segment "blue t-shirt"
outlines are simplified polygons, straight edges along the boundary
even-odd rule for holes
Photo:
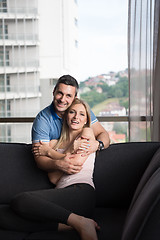
[[[53,103],[50,104],[52,105],[50,105],[41,111],[39,113],[36,117],[33,123],[32,130],[32,142],[35,143],[40,141],[40,140],[44,142],[48,142],[53,139],[59,139],[61,133],[62,123],[62,118],[59,117],[55,112],[53,105]],[[98,121],[93,112],[91,110],[91,124],[92,124]]]

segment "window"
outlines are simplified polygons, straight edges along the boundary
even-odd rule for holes
[[[4,25],[4,34],[3,31],[3,26],[1,22],[0,24],[0,39],[4,39],[2,38],[7,39],[8,39],[8,25]]]
[[[3,74],[1,74],[0,77],[0,92],[5,92],[5,75]],[[8,93],[10,90],[10,76],[8,75],[6,75],[6,90]]]
[[[3,39],[3,32],[2,23],[1,22],[3,21],[0,21],[0,39]]]
[[[4,84],[4,75],[0,75],[0,92],[4,92],[5,89]]]
[[[5,24],[4,29],[5,39],[8,39],[8,25]]]
[[[54,78],[56,79],[50,79],[50,86],[53,87],[57,82],[58,78]]]
[[[4,100],[0,100],[0,117],[5,117],[5,101]]]
[[[11,101],[9,100],[7,100],[7,115],[6,113],[7,117],[11,116]]]
[[[0,66],[4,66],[4,58],[3,53],[4,53],[1,47],[0,49]]]
[[[11,89],[10,82],[10,76],[8,74],[6,77],[6,86],[7,92],[10,92],[10,87]]]
[[[4,53],[4,48],[1,47],[0,50],[0,66],[9,66],[9,50],[6,49]]]
[[[127,46],[127,33],[128,11],[128,0],[123,1],[115,0],[111,1],[107,0],[106,1],[102,0],[99,1],[93,0],[92,3],[88,0],[81,0],[78,5],[79,7],[79,18],[78,22],[80,39],[79,40],[80,68],[80,86],[81,98],[88,102],[93,111],[99,118],[106,117],[125,117],[127,120],[128,114],[128,105],[129,101],[128,99],[129,95],[128,91]],[[124,122],[116,122],[112,121],[102,123],[110,135],[112,142],[123,142],[128,140],[128,123]]]
[[[5,0],[1,0],[0,3],[0,12],[7,12],[7,1]]]

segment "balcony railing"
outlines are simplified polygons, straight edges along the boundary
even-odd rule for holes
[[[35,118],[33,117],[1,117],[0,120],[0,133],[1,131],[0,137],[0,141],[11,142],[26,142],[31,143],[31,138],[30,136],[32,124]],[[116,141],[117,140],[117,142],[123,142],[130,141],[130,122],[142,122],[145,124],[146,121],[152,122],[153,121],[153,117],[147,116],[140,116],[142,117],[135,116],[131,118],[132,117],[126,116],[104,116],[98,117],[97,115],[97,118],[102,124],[106,125],[114,123],[115,124],[120,124],[124,125],[127,129],[127,133],[125,134],[118,134],[117,135],[115,131],[109,131],[106,129],[109,133],[111,139],[111,143],[116,143]],[[8,134],[8,130],[10,134],[10,130],[12,126],[13,136],[9,135]],[[24,129],[19,132],[20,136],[18,134],[18,126],[22,129]],[[115,139],[115,137],[119,138],[119,135],[121,139],[117,139]]]
[[[39,92],[39,90],[40,86],[38,85],[27,85],[27,86],[23,84],[19,84],[15,85],[12,85],[0,86],[0,96],[2,93],[6,95],[8,93],[25,93],[23,92],[27,93],[25,92],[32,93]]]
[[[39,61],[38,60],[22,61],[22,60],[11,62],[13,61],[8,60],[4,61],[1,59],[0,60],[0,67],[13,67],[11,68],[19,67],[36,67],[36,69],[39,65]]]
[[[25,7],[20,7],[22,8],[18,7],[14,8],[8,7],[0,7],[0,12],[3,13],[19,14],[37,14],[38,12],[37,8],[30,8],[23,6]]]
[[[0,40],[4,40],[17,41],[38,41],[38,34],[26,34],[20,33],[4,34],[0,33]]]

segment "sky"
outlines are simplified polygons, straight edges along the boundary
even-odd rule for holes
[[[128,0],[78,0],[78,17],[79,39],[79,57],[80,81],[83,81],[90,77],[102,74],[112,71],[116,72],[127,69],[127,31],[128,9]]]

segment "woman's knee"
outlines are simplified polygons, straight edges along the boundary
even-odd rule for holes
[[[19,213],[22,212],[23,214],[26,210],[27,211],[30,200],[31,196],[30,198],[30,193],[26,192],[22,192],[24,193],[20,193],[13,197],[13,199],[11,201],[10,205],[13,210]]]

